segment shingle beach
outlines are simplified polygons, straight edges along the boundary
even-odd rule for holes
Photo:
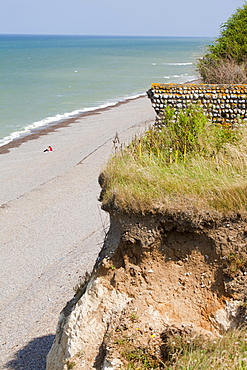
[[[34,137],[30,136],[0,149],[0,179],[1,183],[0,202],[1,221],[0,276],[0,369],[45,369],[45,359],[53,340],[60,311],[73,296],[73,288],[85,272],[91,270],[102,244],[109,223],[108,216],[101,210],[98,198],[100,191],[98,176],[102,167],[114,150],[113,141],[117,131],[121,143],[129,142],[135,133],[139,133],[153,123],[155,116],[149,100],[146,96],[117,105],[109,109],[101,110],[35,133]],[[43,152],[50,144],[53,148],[53,152]]]

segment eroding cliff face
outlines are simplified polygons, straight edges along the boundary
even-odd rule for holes
[[[78,369],[126,369],[126,361],[118,345],[132,338],[143,346],[151,346],[162,355],[162,345],[165,332],[170,329],[204,335],[208,337],[214,337],[237,325],[245,320],[245,301],[247,285],[246,223],[243,219],[213,220],[208,221],[188,217],[188,215],[127,215],[116,212],[111,214],[111,226],[91,277],[87,283],[61,314],[55,341],[47,359],[47,370],[60,370],[69,368]]]

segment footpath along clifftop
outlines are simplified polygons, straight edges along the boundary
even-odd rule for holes
[[[171,200],[168,206],[154,207],[148,210],[139,210],[122,207],[115,189],[110,198],[105,199],[109,180],[104,172],[99,179],[102,190],[103,207],[110,215],[110,228],[92,273],[79,284],[76,294],[63,310],[60,316],[55,340],[47,359],[47,370],[84,369],[127,369],[130,358],[126,353],[133,353],[130,349],[137,348],[146,353],[152,351],[163,365],[168,355],[167,340],[169,333],[188,334],[192,336],[201,335],[205,338],[214,338],[246,321],[247,259],[246,247],[247,233],[247,219],[245,211],[220,212],[203,204],[195,207],[193,198],[188,197]],[[139,156],[144,159],[139,144]],[[246,101],[246,96],[237,99]],[[220,118],[226,118],[223,111]],[[132,206],[136,202],[133,197]]]

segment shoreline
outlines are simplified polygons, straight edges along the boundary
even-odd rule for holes
[[[100,114],[102,112],[110,109],[115,108],[121,105],[141,98],[146,97],[146,92],[137,96],[131,97],[118,101],[114,104],[109,105],[104,107],[99,107],[94,109],[88,108],[89,110],[78,114],[73,117],[61,119],[60,121],[41,126],[35,129],[33,129],[28,133],[24,134],[17,138],[10,141],[10,142],[0,146],[0,155],[8,153],[10,149],[19,147],[21,144],[30,140],[35,140],[41,136],[46,135],[59,129],[70,125],[80,119],[86,118],[88,116]],[[196,83],[196,84],[200,83],[200,79],[193,79],[193,80],[181,83],[182,84],[192,84]]]
[[[67,127],[75,122],[80,119],[99,114],[103,112],[127,103],[141,98],[146,97],[146,93],[137,96],[131,97],[118,101],[114,104],[103,107],[99,107],[94,109],[88,108],[89,110],[78,114],[73,117],[61,119],[60,121],[41,126],[35,129],[33,129],[28,133],[24,134],[17,138],[1,146],[0,147],[0,155],[8,153],[10,149],[19,147],[21,144],[30,140],[35,140],[41,136],[46,135],[59,129],[63,127]]]
[[[56,330],[59,314],[74,293],[73,288],[87,271],[91,271],[107,232],[109,223],[108,215],[100,209],[98,198],[101,190],[98,181],[99,173],[115,150],[113,141],[117,131],[122,144],[128,143],[134,135],[144,131],[154,121],[155,113],[148,98],[145,97],[119,103],[116,109],[107,108],[88,113],[74,119],[38,132],[12,143],[11,148],[19,146],[0,157],[1,178],[1,193],[0,208],[2,223],[2,247],[0,251],[2,266],[0,273],[0,286],[4,287],[0,293],[0,336],[3,340],[0,346],[0,368],[10,368],[44,370],[46,354],[50,347]],[[43,153],[43,149],[51,144],[55,150],[50,153]]]

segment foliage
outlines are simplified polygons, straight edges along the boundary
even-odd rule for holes
[[[239,370],[247,370],[247,334],[245,328],[231,330],[223,336],[217,339],[211,341],[200,338],[182,338],[177,336],[170,337],[170,347],[171,353],[170,360],[171,366],[167,365],[167,369],[182,370],[204,370],[211,369],[222,370],[226,369]]]
[[[209,47],[211,54],[215,59],[220,58],[226,58],[230,57],[238,63],[240,63],[246,60],[247,50],[247,3],[245,3],[242,8],[238,8],[234,14],[221,26],[221,33],[220,37],[216,39],[215,44]]]
[[[159,351],[150,344],[148,345],[141,344],[133,335],[131,336],[124,335],[119,337],[114,343],[117,347],[118,352],[120,353],[122,357],[125,361],[126,367],[123,367],[127,370],[156,369],[164,369],[165,365],[159,352]]]
[[[126,149],[121,151],[110,160],[103,172],[104,181],[103,186],[104,190],[103,201],[104,205],[113,201],[115,205],[119,206],[126,210],[146,212],[155,209],[165,209],[170,206],[174,207],[177,203],[181,208],[190,206],[207,210],[213,209],[222,212],[247,210],[247,185],[246,181],[247,175],[247,144],[246,139],[247,133],[245,128],[233,129],[229,127],[216,126],[207,121],[200,108],[195,106],[182,111],[176,116],[172,110],[168,108],[165,113],[165,125],[162,129],[152,128],[141,138],[135,137],[132,142]]]
[[[209,123],[201,108],[197,105],[192,105],[181,111],[176,116],[174,110],[168,106],[164,112],[163,126],[159,131],[155,128],[150,128],[143,137],[134,139],[132,143],[129,147],[134,155],[139,155],[140,158],[148,154],[151,158],[154,156],[167,163],[177,163],[182,160],[184,162],[191,153],[196,153],[204,156],[211,155],[213,150],[219,151],[227,142],[233,142],[239,140],[239,134],[228,126],[224,130],[222,126],[216,126]]]
[[[208,46],[208,51],[198,63],[198,70],[202,77],[204,82],[209,83],[246,83],[247,63],[246,65],[247,53],[247,3],[245,3],[242,8],[238,8],[234,14],[221,26],[220,36],[215,40],[214,44]]]
[[[247,66],[246,61],[238,64],[232,59],[228,57],[224,59],[222,58],[215,60],[208,55],[199,61],[197,66],[204,83],[213,84],[247,84]]]
[[[190,333],[183,333],[179,331],[176,333],[162,334],[158,342],[151,344],[140,343],[140,340],[125,336],[123,340],[119,339],[115,344],[118,351],[124,361],[124,365],[123,369],[129,370],[133,369],[137,370],[146,369],[189,370],[206,370],[210,369],[223,370],[227,369],[236,370],[247,370],[247,331],[244,327],[231,330],[222,336],[209,340],[202,336],[197,336]]]
[[[129,363],[128,368],[128,370],[133,369],[160,369],[161,367],[164,368],[162,360],[157,356],[154,353],[151,348],[147,348],[139,346],[137,347],[132,346],[131,348],[129,345],[129,348],[125,350],[126,351],[122,353]]]
[[[244,272],[247,270],[247,262],[246,257],[238,253],[230,252],[232,253],[229,253],[227,260],[228,265],[226,270],[225,271],[226,274],[232,277],[239,273],[240,269],[243,273]]]
[[[176,159],[187,156],[185,154],[195,151],[200,152],[204,150],[205,146],[205,141],[207,134],[206,128],[207,120],[205,116],[200,108],[196,106],[189,106],[183,113],[181,110],[177,117],[172,116],[172,110],[168,107],[165,112],[164,127],[165,134],[167,138],[168,144],[170,148],[170,152],[175,152]]]
[[[67,369],[73,369],[76,365],[76,363],[72,361],[68,361],[66,362],[67,366]]]

